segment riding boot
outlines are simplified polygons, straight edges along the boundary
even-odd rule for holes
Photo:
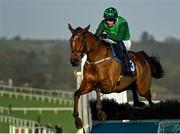
[[[130,60],[128,54],[126,50],[124,50],[123,57],[124,55],[125,69],[125,73],[128,77],[129,76],[133,77],[134,75],[131,70]]]

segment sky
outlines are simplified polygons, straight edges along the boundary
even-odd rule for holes
[[[79,26],[85,27],[90,23],[90,31],[94,34],[100,22],[103,18],[103,13],[105,9],[112,6],[116,8],[119,15],[124,17],[128,22],[132,41],[133,40],[139,40],[141,34],[145,31],[154,36],[155,40],[163,40],[167,37],[174,37],[180,40],[180,0],[0,0],[0,37],[4,36],[10,38],[18,35],[23,38],[42,39],[70,39],[71,34],[67,26],[68,22],[75,28]]]

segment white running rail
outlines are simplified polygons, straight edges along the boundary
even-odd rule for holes
[[[56,97],[44,95],[30,94],[29,94],[18,92],[4,91],[5,90],[1,91],[3,90],[0,91],[0,96],[3,97],[4,95],[8,95],[11,99],[14,95],[15,98],[18,98],[20,95],[24,100],[28,99],[30,100],[35,99],[36,101],[40,101],[45,102],[43,101],[48,100],[49,103],[58,103],[64,105],[72,106],[73,104],[73,100],[63,98],[59,97]]]
[[[56,107],[52,108],[54,107],[51,108],[47,107],[49,108],[41,107],[43,108],[37,107],[30,107],[26,108],[22,107],[24,108],[20,107],[12,107],[11,110],[11,112],[16,111],[23,111],[24,114],[27,114],[27,112],[32,111],[38,111],[40,115],[41,114],[42,114],[43,111],[52,111],[56,114],[60,111],[71,111],[74,109],[71,107],[62,107],[58,108]],[[3,113],[5,112],[10,113],[10,109],[6,107],[0,107],[0,112]]]
[[[27,87],[19,87],[15,86],[3,85],[0,84],[0,92],[1,90],[4,91],[9,91],[18,92],[30,94],[35,94],[46,95],[57,96],[66,97],[70,97],[70,99],[73,95],[73,92],[69,91],[60,90],[44,89],[35,88]]]

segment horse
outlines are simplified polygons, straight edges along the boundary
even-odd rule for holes
[[[138,100],[138,94],[143,97],[145,97],[148,101],[150,106],[154,105],[153,104],[151,97],[150,89],[152,77],[158,79],[164,77],[164,72],[161,63],[157,57],[149,56],[143,51],[136,52],[128,51],[128,55],[135,64],[136,72],[136,76],[132,77],[126,76],[122,76],[120,75],[122,68],[122,64],[118,62],[112,58],[112,51],[109,47],[107,42],[104,41],[97,37],[89,31],[90,25],[84,28],[79,27],[74,29],[69,23],[68,27],[72,34],[71,39],[70,37],[71,53],[70,62],[73,67],[78,66],[82,58],[86,53],[87,59],[85,64],[83,68],[83,79],[80,85],[79,89],[74,92],[74,101],[73,116],[75,120],[75,124],[77,129],[83,128],[83,123],[79,116],[78,109],[78,101],[81,95],[86,94],[94,90],[96,91],[97,99],[96,103],[97,115],[98,119],[102,121],[106,120],[106,115],[102,108],[102,104],[100,98],[100,93],[107,94],[114,92],[119,93],[123,91],[131,89],[133,94],[134,102],[134,106],[141,106],[145,104]]]

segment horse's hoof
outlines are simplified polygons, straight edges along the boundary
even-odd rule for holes
[[[97,115],[97,119],[100,121],[105,121],[106,119],[106,115],[104,111],[100,112],[98,112]]]
[[[137,107],[144,107],[145,105],[145,103],[143,102],[139,102],[141,101],[134,103],[134,106]]]
[[[81,129],[83,126],[82,120],[80,118],[76,118],[75,120],[75,124],[77,129]]]

